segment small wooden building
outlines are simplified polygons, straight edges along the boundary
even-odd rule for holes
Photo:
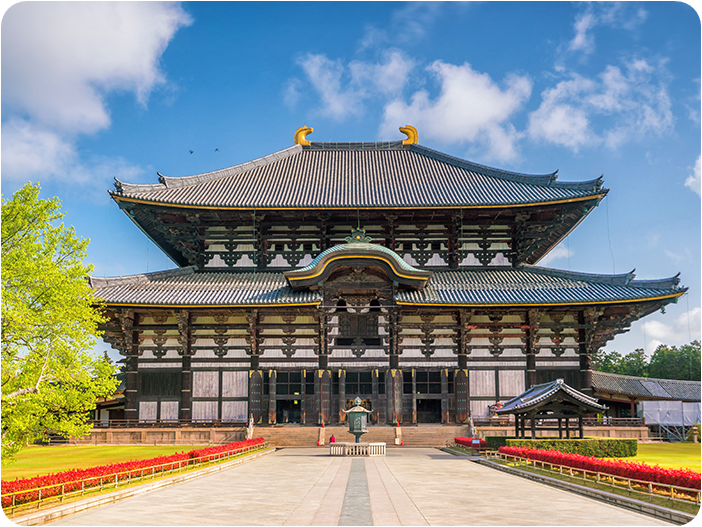
[[[310,129],[297,130],[294,146],[255,160],[213,172],[183,177],[161,176],[155,184],[116,183],[111,196],[132,222],[172,259],[177,268],[159,272],[89,280],[106,307],[105,339],[125,357],[125,418],[128,422],[203,423],[244,422],[252,414],[258,424],[344,422],[344,411],[358,394],[373,410],[372,423],[466,422],[469,415],[484,416],[495,401],[507,401],[534,385],[562,378],[571,386],[589,393],[592,382],[591,354],[638,319],[678,299],[685,291],[677,277],[661,280],[635,280],[633,274],[597,275],[541,268],[535,264],[572,231],[606,195],[601,179],[579,182],[558,182],[556,174],[528,175],[483,166],[420,146],[415,129],[404,127],[405,140],[368,143],[309,142]]]
[[[583,427],[583,415],[588,414],[594,414],[606,411],[606,407],[597,403],[597,399],[588,396],[564,383],[563,378],[551,382],[533,386],[522,394],[508,401],[494,412],[498,415],[515,415],[515,438],[526,438],[526,424],[529,420],[530,436],[533,440],[536,436],[536,431],[558,430],[558,435],[561,439],[565,433],[566,438],[570,438],[570,420],[576,418],[578,423],[577,428],[580,438],[584,438]]]

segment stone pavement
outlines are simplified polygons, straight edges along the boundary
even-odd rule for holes
[[[285,448],[275,453],[229,469],[68,517],[52,523],[56,525],[122,526],[127,525],[398,525],[668,525],[663,521],[494,470],[432,448],[389,448],[386,457],[364,458],[329,457],[327,448]]]

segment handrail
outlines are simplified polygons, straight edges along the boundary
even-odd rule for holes
[[[116,488],[121,485],[129,485],[134,482],[148,478],[155,479],[158,472],[160,477],[165,477],[166,473],[173,475],[176,464],[179,474],[183,469],[190,470],[225,461],[235,456],[257,450],[268,448],[269,444],[266,442],[244,447],[234,450],[209,454],[195,458],[178,461],[173,461],[148,467],[138,468],[106,475],[97,476],[12,492],[1,495],[3,511],[9,510],[13,517],[16,510],[28,508],[35,504],[37,509],[41,508],[41,504],[50,500],[62,502],[68,497],[94,492],[100,492],[107,487]],[[17,504],[18,496],[37,492],[37,499]],[[86,482],[98,480],[98,485],[86,485]],[[5,498],[12,498],[11,504],[5,506]],[[52,493],[50,489],[56,489],[60,487],[60,492]],[[138,472],[140,475],[132,475]]]
[[[630,493],[644,494],[649,496],[649,502],[653,501],[654,494],[672,501],[689,502],[693,501],[700,505],[702,496],[700,490],[625,477],[602,472],[560,465],[544,461],[531,459],[495,451],[486,451],[486,457],[501,458],[508,462],[512,458],[518,465],[523,461],[527,468],[531,463],[536,471],[537,463],[541,465],[541,469],[545,470],[545,465],[549,465],[549,471],[554,473],[554,466],[558,471],[560,476],[563,477],[563,469],[567,469],[569,477],[575,478],[574,473],[583,473],[583,482],[588,480],[588,474],[592,475],[592,481],[596,482],[596,486],[599,490],[600,483],[607,484],[609,479],[611,488],[624,488]],[[654,489],[661,490],[669,489],[670,497],[666,494],[654,493]],[[617,480],[626,483],[626,487],[621,487],[616,484]],[[639,491],[641,487],[646,488],[648,491]]]
[[[246,426],[247,422],[243,420],[201,419],[114,419],[102,420],[98,419],[86,421],[96,430],[104,428],[137,427],[219,427]]]

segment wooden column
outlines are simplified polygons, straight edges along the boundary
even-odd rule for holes
[[[531,433],[531,437],[533,440],[536,436],[536,419],[534,415],[530,415]],[[567,420],[566,422],[566,432],[567,430]]]
[[[139,332],[134,328],[137,316],[132,310],[126,310],[117,313],[120,323],[122,335],[122,345],[121,350],[125,357],[125,419],[136,422],[138,418],[138,396],[139,392],[138,377]]]
[[[525,343],[526,363],[526,387],[527,389],[537,384],[536,365],[535,357],[537,350],[535,345],[538,340],[538,330],[540,322],[540,313],[534,309],[527,310],[526,319],[527,325],[525,329]]]
[[[469,391],[469,377],[468,370],[464,368],[460,368],[454,371],[454,392],[456,404],[456,424],[463,424],[469,421],[470,414]]]
[[[581,384],[580,391],[591,396],[593,395],[592,380],[591,352],[590,347],[596,324],[599,318],[599,311],[591,308],[586,308],[586,310],[578,312],[578,322],[581,327],[578,331],[578,349],[580,364],[580,376]]]
[[[417,401],[416,378],[416,371],[414,368],[411,370],[412,386],[412,409],[411,407],[412,413],[412,424],[417,424]]]
[[[346,413],[345,415],[346,393],[345,386],[346,374],[346,370],[338,369],[339,381],[339,387],[338,402],[339,406],[338,417],[339,423],[345,423]]]
[[[262,424],[262,410],[263,388],[263,371],[258,369],[254,370],[253,369],[249,371],[249,414],[253,415],[255,424]]]
[[[402,371],[398,369],[389,369],[386,373],[386,382],[387,422],[390,424],[402,423],[402,404],[403,382]]]
[[[330,423],[331,407],[331,379],[332,371],[319,369],[315,373],[315,411],[317,415],[317,424]]]
[[[270,369],[269,372],[269,397],[268,420],[268,424],[276,424],[277,420],[276,393],[276,385],[277,371]]]
[[[182,357],[181,390],[180,416],[181,422],[190,422],[192,417],[191,407],[192,389],[192,377],[191,360],[192,356],[191,319],[190,313],[186,309],[176,314],[179,332],[178,339],[180,346],[180,353]]]
[[[445,424],[449,422],[449,405],[448,382],[448,370],[442,368],[441,371],[441,422]]]
[[[378,394],[379,378],[379,374],[378,369],[373,368],[371,372],[372,390],[372,409],[371,420],[373,424],[377,424],[379,420],[379,399]]]
[[[306,422],[306,370],[302,368],[301,373],[301,378],[300,401],[300,411],[301,413],[300,422],[303,426]]]

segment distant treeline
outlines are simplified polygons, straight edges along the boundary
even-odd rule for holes
[[[696,340],[691,343],[679,347],[662,345],[659,346],[648,361],[643,349],[638,349],[623,356],[616,351],[608,352],[601,350],[593,356],[593,366],[597,371],[633,376],[665,379],[688,380],[701,381],[701,363],[700,342]]]

